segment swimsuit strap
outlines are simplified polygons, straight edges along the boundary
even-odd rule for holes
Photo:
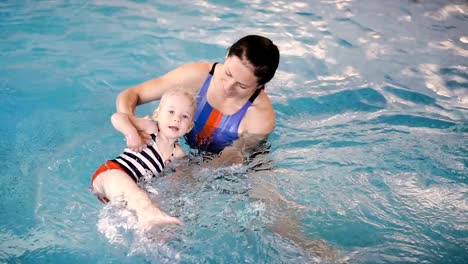
[[[172,162],[172,159],[174,156],[175,151],[176,147],[179,143],[179,139],[177,139],[174,143],[173,149],[171,154],[169,158],[165,161],[164,162],[165,166],[168,163]],[[156,134],[153,140],[155,145],[156,145],[157,148],[157,145],[156,140],[157,134]],[[158,128],[158,132],[160,132],[159,127]],[[161,155],[162,157],[162,152]]]
[[[260,93],[262,89],[263,91],[263,86],[262,88],[255,90],[254,94],[251,94],[253,95],[249,98],[248,102],[249,100],[252,104],[253,102]]]
[[[169,158],[168,157],[168,162],[171,162],[173,157],[174,157],[175,150],[177,145],[178,145],[178,138],[174,143],[173,150]]]
[[[211,75],[215,74],[214,73],[215,68],[218,63],[219,62],[215,62],[212,66],[212,67],[209,73]]]
[[[198,105],[203,101],[206,96],[207,91],[212,77],[214,73],[215,68],[218,63],[216,61],[212,66],[212,67],[203,84],[198,93],[197,100],[197,105]]]

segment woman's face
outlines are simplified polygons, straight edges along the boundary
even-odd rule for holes
[[[255,90],[259,88],[257,82],[257,78],[254,74],[253,70],[254,70],[253,66],[248,62],[246,60],[242,60],[236,56],[230,56],[232,57],[227,57],[221,70],[220,74],[218,78],[220,84],[226,98],[241,98],[250,97]]]

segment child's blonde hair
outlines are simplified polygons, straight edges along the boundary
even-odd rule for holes
[[[194,112],[195,112],[196,106],[196,100],[194,95],[188,91],[177,88],[178,89],[172,89],[167,91],[162,95],[158,109],[162,107],[165,103],[167,99],[168,98],[175,95],[181,95],[186,97],[190,102],[190,106],[192,107],[193,111]]]

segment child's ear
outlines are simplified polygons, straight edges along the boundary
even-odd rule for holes
[[[153,113],[153,119],[156,120],[157,120],[157,119],[159,112],[159,107],[155,109]]]

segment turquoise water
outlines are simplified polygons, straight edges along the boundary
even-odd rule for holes
[[[270,225],[282,215],[296,216],[308,239],[324,241],[351,263],[464,263],[468,257],[467,153],[468,65],[468,7],[465,1],[344,1],[172,1],[89,1],[0,1],[0,121],[0,148],[2,173],[0,183],[0,263],[298,263],[323,261],[291,241],[271,232]],[[123,138],[113,130],[108,119],[115,109],[115,97],[123,89],[163,73],[187,61],[222,61],[229,43],[250,33],[262,34],[272,39],[280,48],[282,56],[277,75],[268,87],[277,116],[277,128],[270,138],[271,153],[256,157],[250,165],[217,170],[198,168],[180,177],[169,176],[159,179],[149,189],[165,210],[181,217],[186,226],[175,230],[160,230],[153,234],[141,234],[132,227],[135,217],[117,204],[102,206],[87,189],[91,174],[104,161],[120,153],[124,145]],[[272,187],[294,205],[294,209],[270,208],[264,201],[250,198],[256,177],[262,179],[262,187]],[[149,114],[157,104],[151,103],[137,109],[140,115]],[[269,163],[266,169],[250,170],[257,163]]]

